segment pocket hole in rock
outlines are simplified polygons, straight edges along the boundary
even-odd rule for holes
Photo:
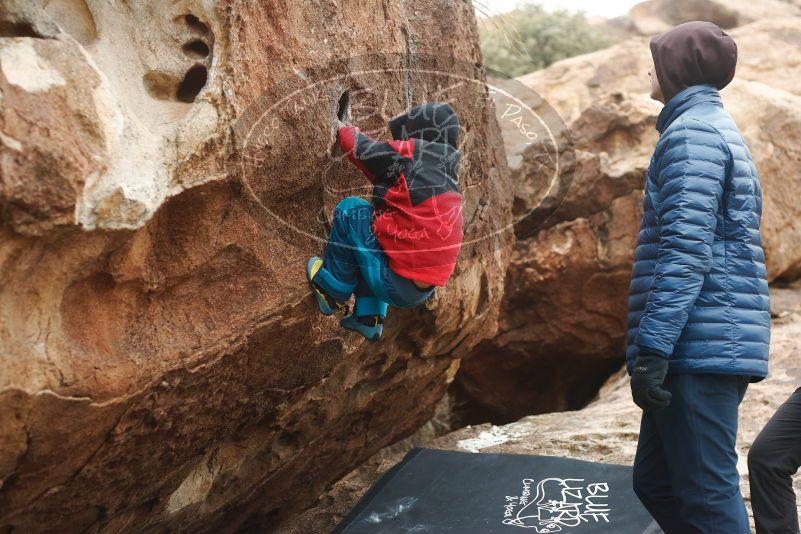
[[[349,118],[350,114],[350,97],[349,90],[345,90],[342,94],[338,102],[338,107],[337,116],[339,120],[344,122]]]
[[[194,102],[197,96],[205,85],[208,77],[208,72],[206,67],[201,65],[195,65],[188,71],[179,85],[176,94],[177,100],[188,103]]]
[[[10,38],[17,37],[21,37],[42,38],[43,36],[35,30],[32,24],[28,22],[9,22],[0,20],[0,37],[6,37]]]
[[[172,99],[175,93],[175,89],[178,81],[173,77],[163,73],[153,71],[145,74],[143,81],[145,87],[149,95],[154,98],[160,100],[168,100]]]
[[[200,40],[193,40],[183,45],[183,50],[186,55],[195,58],[203,58],[208,56],[210,52],[208,45],[204,42]]]
[[[208,26],[204,23],[196,16],[192,14],[186,14],[184,17],[184,21],[190,29],[196,32],[205,34],[209,30]]]

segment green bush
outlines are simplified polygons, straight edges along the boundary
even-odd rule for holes
[[[573,13],[563,10],[551,12],[536,4],[520,5],[509,13],[494,16],[479,22],[480,39],[485,65],[501,74],[512,76],[516,76],[544,68],[556,61],[607,47],[612,43],[597,29],[589,25],[583,13]],[[483,12],[480,0],[474,0],[479,10]]]

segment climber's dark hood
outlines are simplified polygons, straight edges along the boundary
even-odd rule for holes
[[[454,109],[447,103],[433,102],[418,105],[391,119],[389,124],[393,139],[400,140],[411,138],[416,138],[439,143],[446,143],[457,148],[460,129],[459,119]]]
[[[709,84],[720,90],[731,82],[734,76],[737,59],[737,46],[734,40],[714,23],[700,21],[695,21],[682,24],[652,39],[650,45],[656,73],[666,103],[685,88],[696,85]]]

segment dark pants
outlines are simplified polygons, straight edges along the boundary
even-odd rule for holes
[[[387,303],[398,307],[414,307],[430,297],[435,289],[421,290],[410,280],[395,273],[389,266],[388,259],[372,230],[373,206],[365,200],[357,197],[347,197],[336,206],[328,240],[323,257],[323,266],[315,280],[325,291],[338,300],[347,301],[351,294],[355,294],[355,312],[357,316],[372,315],[385,315]]]
[[[750,533],[747,514],[739,486],[739,475],[737,470],[736,437],[738,425],[738,407],[744,396],[750,377],[727,375],[699,374],[669,374],[663,387],[672,393],[670,406],[662,410],[643,412],[639,440],[634,465],[634,490],[646,508],[667,534],[739,534]]]
[[[764,428],[754,442],[748,456],[749,476],[752,506],[758,534],[799,534],[799,523],[792,477],[801,465],[801,388],[798,388],[778,410]]]

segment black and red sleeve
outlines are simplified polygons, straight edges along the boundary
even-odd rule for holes
[[[338,128],[338,141],[343,152],[354,165],[361,170],[372,183],[389,186],[395,182],[399,176],[411,162],[414,149],[414,139],[404,140],[394,140],[386,142],[374,140],[359,130],[359,128],[348,124]]]

